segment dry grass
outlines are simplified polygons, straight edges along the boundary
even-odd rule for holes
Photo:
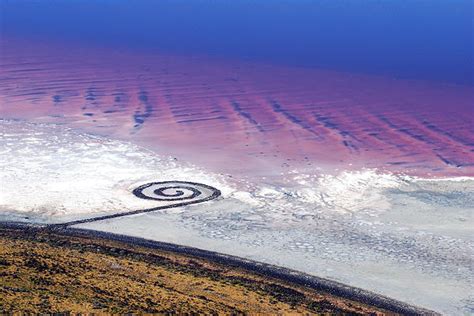
[[[175,313],[238,314],[242,313],[253,314],[383,314],[380,310],[351,301],[288,284],[281,281],[262,277],[237,268],[230,268],[200,259],[172,253],[127,245],[122,243],[92,238],[67,237],[45,232],[26,233],[16,230],[0,229],[0,312],[54,312],[159,313],[168,312]]]

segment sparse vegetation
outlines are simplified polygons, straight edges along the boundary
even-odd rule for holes
[[[168,313],[243,314],[253,313],[272,314],[370,314],[385,314],[380,310],[355,302],[320,293],[272,279],[262,277],[237,268],[230,268],[201,259],[168,252],[132,246],[127,244],[90,237],[68,237],[45,231],[26,232],[19,230],[0,229],[0,311],[4,313],[14,312],[51,313],[103,312],[112,313]]]

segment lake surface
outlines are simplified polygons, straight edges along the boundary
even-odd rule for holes
[[[179,180],[209,184],[222,191],[222,196],[211,202],[79,225],[85,227],[183,244],[237,255],[293,268],[367,289],[448,314],[472,313],[474,198],[474,132],[471,5],[468,1],[392,4],[367,1],[358,6],[341,1],[300,1],[293,2],[207,1],[136,1],[133,7],[126,1],[69,2],[47,1],[1,2],[2,20],[0,38],[0,183],[0,220],[42,223],[57,223],[151,207],[162,202],[139,200],[130,192],[141,184],[156,181]]]

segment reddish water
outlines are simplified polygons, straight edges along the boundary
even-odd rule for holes
[[[423,81],[399,80],[393,78],[220,59],[201,56],[184,56],[68,46],[56,46],[39,42],[2,38],[1,43],[0,74],[0,117],[64,124],[90,132],[135,142],[155,151],[205,166],[215,171],[240,175],[270,175],[295,169],[313,171],[317,168],[346,169],[372,167],[411,174],[434,176],[457,175],[474,175],[474,87]]]

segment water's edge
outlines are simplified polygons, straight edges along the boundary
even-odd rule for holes
[[[336,296],[360,302],[372,306],[407,315],[441,315],[436,312],[419,307],[410,305],[400,301],[359,288],[346,285],[342,283],[304,273],[294,270],[239,257],[192,247],[117,234],[110,233],[86,229],[54,226],[50,227],[40,225],[11,222],[0,222],[0,229],[9,229],[22,230],[26,233],[43,231],[71,237],[92,237],[115,241],[137,246],[182,254],[196,257],[202,259],[209,260],[213,262],[243,269],[266,277],[274,278],[312,289],[329,293]]]

